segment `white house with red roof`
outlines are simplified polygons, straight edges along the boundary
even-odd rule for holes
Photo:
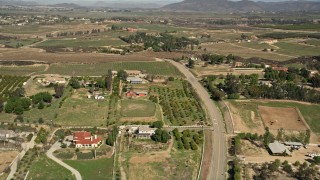
[[[74,132],[73,135],[73,143],[74,143],[76,148],[89,147],[89,148],[96,147],[100,146],[102,142],[102,139],[98,137],[97,136],[97,135],[92,136],[90,132],[82,131],[78,131],[80,132]]]

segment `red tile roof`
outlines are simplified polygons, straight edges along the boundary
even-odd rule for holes
[[[80,132],[74,132],[73,137],[74,135],[73,139],[75,142],[75,144],[97,144],[101,141],[103,140],[100,138],[99,137],[95,138],[90,135],[92,134],[90,132],[82,131]],[[92,140],[91,141],[91,136],[92,138]]]
[[[83,131],[79,131],[81,132],[74,132],[73,137],[74,141],[75,140],[90,139],[91,135],[91,133],[89,132]]]

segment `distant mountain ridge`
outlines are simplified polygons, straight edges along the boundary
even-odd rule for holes
[[[165,10],[186,11],[211,11],[221,13],[241,12],[264,11],[284,12],[299,11],[320,11],[320,1],[294,1],[272,2],[264,2],[260,1],[256,2],[247,0],[238,1],[218,0],[185,0],[178,3],[169,4],[161,8]]]

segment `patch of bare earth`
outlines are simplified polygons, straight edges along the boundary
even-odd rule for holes
[[[269,127],[271,129],[276,130],[282,128],[286,130],[291,130],[302,131],[307,130],[307,128],[304,123],[302,119],[295,108],[284,108],[276,107],[258,106],[260,113],[265,125]]]
[[[254,112],[252,110],[251,113],[251,119],[255,125],[255,127],[254,128],[250,128],[244,121],[242,118],[241,118],[239,110],[240,112],[241,110],[235,107],[230,103],[226,101],[227,106],[229,106],[233,122],[234,126],[234,131],[237,132],[248,132],[252,133],[263,134],[264,132],[264,127],[260,118],[256,116]]]
[[[208,177],[210,170],[211,162],[213,154],[212,147],[213,140],[212,139],[212,131],[209,130],[204,132],[205,134],[204,152],[203,157],[202,165],[201,170],[200,179],[206,179]]]
[[[3,172],[4,169],[9,166],[11,162],[15,159],[18,154],[18,152],[16,151],[2,151],[4,152],[0,152],[0,172]]]

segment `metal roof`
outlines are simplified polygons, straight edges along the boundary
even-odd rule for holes
[[[303,144],[299,142],[292,142],[286,141],[288,142],[284,142],[285,145],[292,146],[303,146]]]
[[[269,148],[273,154],[280,154],[286,152],[288,154],[291,152],[286,148],[284,144],[279,143],[278,141],[274,141],[274,142],[269,144],[268,146]]]

